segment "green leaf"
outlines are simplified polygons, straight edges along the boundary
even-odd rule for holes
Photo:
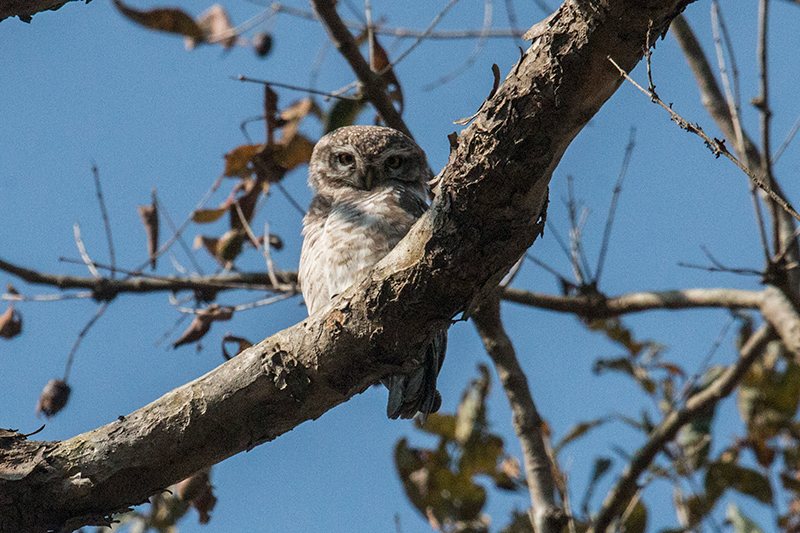
[[[736,504],[732,503],[728,505],[726,512],[726,519],[733,525],[735,533],[765,533],[758,525],[745,515],[744,515]]]
[[[771,505],[773,501],[772,489],[768,478],[757,471],[746,468],[731,462],[715,462],[710,464],[706,473],[705,484],[706,494],[711,498],[716,499],[728,488],[752,497],[765,504]]]
[[[367,103],[362,100],[338,99],[332,106],[326,117],[324,129],[326,134],[331,132],[341,127],[352,125]]]
[[[580,438],[592,430],[604,424],[609,421],[609,418],[598,418],[591,420],[581,422],[572,427],[567,433],[554,447],[554,452],[556,455],[568,444]]]
[[[582,507],[584,514],[588,515],[588,510],[589,502],[595,490],[597,484],[609,470],[612,464],[612,460],[607,457],[597,457],[595,460],[590,480],[583,498]]]
[[[646,530],[648,514],[645,505],[639,500],[635,505],[630,513],[624,522],[624,529],[625,533],[644,533]]]
[[[647,370],[640,366],[634,364],[630,358],[626,358],[602,359],[598,359],[593,366],[593,372],[599,375],[607,371],[614,371],[623,373],[632,377],[646,393],[653,395],[656,391],[656,383],[651,379]]]

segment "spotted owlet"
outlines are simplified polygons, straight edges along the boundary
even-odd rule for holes
[[[365,276],[370,269],[398,244],[414,223],[427,209],[427,182],[432,178],[425,154],[415,142],[401,132],[390,128],[371,126],[352,126],[341,128],[323,137],[315,146],[309,165],[309,184],[315,196],[303,221],[304,238],[299,269],[299,278],[303,296],[310,315],[322,308],[334,297]],[[390,418],[411,418],[418,413],[423,418],[441,407],[441,397],[436,388],[437,377],[446,350],[446,330],[436,334],[421,354],[415,357],[422,365],[410,374],[394,376],[383,381],[389,390],[387,413]]]

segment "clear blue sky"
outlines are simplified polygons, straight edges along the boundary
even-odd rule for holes
[[[122,18],[107,0],[95,0],[36,15],[30,25],[11,18],[0,23],[0,215],[0,258],[46,272],[89,275],[83,267],[59,262],[58,257],[78,258],[72,226],[79,221],[90,256],[98,262],[107,262],[106,241],[92,182],[91,164],[98,166],[113,227],[118,265],[134,268],[147,256],[136,204],[147,204],[154,187],[174,221],[182,221],[223,168],[223,154],[245,142],[238,124],[262,113],[262,87],[230,80],[241,75],[305,86],[326,34],[316,23],[282,16],[273,21],[274,51],[262,61],[245,48],[226,53],[210,45],[188,53],[179,38],[147,31]],[[584,232],[590,261],[596,261],[605,216],[632,126],[638,139],[622,195],[601,287],[609,296],[634,291],[717,286],[757,289],[757,279],[680,268],[677,261],[704,263],[700,245],[707,245],[724,264],[759,269],[763,263],[745,178],[727,160],[715,160],[699,139],[682,131],[642,94],[626,83],[574,141],[553,176],[548,221],[566,236],[566,176],[573,175],[576,194],[592,211]],[[182,532],[275,531],[394,531],[394,514],[399,514],[404,533],[429,529],[406,501],[392,462],[393,445],[403,435],[418,445],[431,444],[408,423],[385,420],[386,390],[376,387],[272,442],[217,465],[212,474],[219,501],[208,526],[199,527],[194,516],[181,523]],[[198,354],[193,346],[173,350],[154,345],[179,315],[165,295],[119,297],[84,340],[71,372],[71,403],[35,438],[63,440],[127,414],[222,363],[218,341],[227,330],[255,341],[300,321],[306,314],[298,298],[237,315],[232,322],[215,325]],[[595,376],[591,370],[595,358],[621,355],[621,349],[582,327],[576,318],[505,304],[503,313],[540,411],[558,439],[576,423],[615,411],[637,418],[642,408],[657,412],[631,381],[611,375]],[[492,88],[491,64],[498,63],[503,77],[518,59],[517,41],[488,41],[472,67],[454,81],[429,92],[422,86],[459,67],[474,50],[474,41],[432,41],[424,43],[396,68],[406,98],[405,119],[437,172],[446,162],[453,120],[472,115]],[[46,381],[61,376],[74,339],[97,308],[91,300],[68,301],[18,304],[25,319],[23,336],[0,344],[0,427],[31,431],[42,425],[33,408]],[[668,345],[667,357],[693,372],[707,353],[729,315],[725,311],[653,312],[624,319],[639,337]],[[800,7],[773,1],[772,66],[775,145],[779,145],[800,113],[796,29]],[[717,134],[701,105],[690,73],[673,39],[668,36],[653,53],[653,69],[659,95],[688,119]],[[616,475],[624,464],[612,447],[632,452],[643,438],[617,423],[599,430],[561,454],[576,503],[581,500],[594,455],[612,456]],[[471,323],[458,323],[451,329],[448,356],[440,378],[445,411],[453,411],[477,364],[488,361]],[[735,42],[745,102],[758,93],[755,73],[755,3],[725,0],[722,6]],[[294,270],[299,259],[301,215],[276,190],[259,216],[287,245],[273,256],[280,268]],[[423,30],[446,2],[374,2],[373,11],[394,26]],[[489,401],[490,418],[511,452],[520,457],[504,393],[495,386]],[[463,0],[441,22],[440,29],[479,29],[485,15],[483,2]],[[317,88],[332,91],[354,80],[346,64],[329,49],[317,81]],[[651,530],[675,524],[669,487],[657,485],[645,498],[651,509]],[[775,168],[790,199],[799,197],[800,145],[794,143]],[[553,294],[560,290],[552,276],[527,261],[513,286]],[[496,529],[506,524],[508,509],[528,507],[528,496],[491,493],[487,508]],[[530,252],[568,276],[570,268],[549,230]],[[709,54],[713,52],[707,2],[697,2],[686,13]],[[302,206],[309,203],[305,167],[287,176],[283,183]],[[718,417],[722,438],[742,432],[732,400],[727,401]],[[236,25],[263,11],[264,5],[234,0],[225,4]],[[521,27],[528,27],[547,15],[526,2],[515,2]],[[263,260],[252,250],[237,263],[241,270],[263,269]],[[712,360],[723,365],[735,357],[729,338]],[[53,293],[0,274],[27,295]],[[503,2],[495,2],[493,27],[508,27]],[[757,112],[745,105],[745,126],[757,137]],[[218,235],[225,229],[220,225],[189,228],[188,239],[201,232]],[[209,5],[186,0],[179,5],[196,16]],[[382,39],[394,57],[411,43]],[[302,128],[310,138],[319,138],[322,126],[310,120]],[[771,517],[748,501],[747,508],[766,527]],[[278,89],[282,106],[304,95]],[[207,273],[216,267],[201,249],[197,255]],[[254,295],[225,294],[222,303],[241,302]],[[175,273],[168,257],[163,257],[158,272]],[[212,199],[212,205],[225,200],[231,181]],[[264,138],[261,124],[248,128],[255,140]],[[181,249],[175,248],[176,262],[191,267]],[[611,480],[605,480],[594,499],[596,506]],[[149,0],[131,4],[141,8],[162,5]],[[633,73],[644,84],[644,66]]]

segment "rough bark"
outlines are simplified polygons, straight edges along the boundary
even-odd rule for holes
[[[12,17],[16,16],[25,22],[31,22],[32,16],[39,12],[58,9],[71,0],[3,0],[0,4],[0,21]]]
[[[142,409],[102,427],[62,442],[36,442],[17,437],[0,437],[0,532],[37,532],[106,522],[111,513],[145,501],[148,497],[205,466],[272,439],[303,422],[314,419],[389,374],[413,367],[412,359],[431,334],[495,286],[539,234],[550,176],[570,142],[620,85],[619,74],[607,60],[608,55],[628,71],[641,59],[649,27],[660,35],[689,0],[608,0],[597,2],[569,1],[538,28],[532,45],[460,138],[440,179],[437,196],[429,212],[414,226],[407,238],[360,283],[347,290],[320,313],[265,340],[202,377],[171,392]]]

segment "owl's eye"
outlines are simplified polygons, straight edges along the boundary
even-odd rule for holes
[[[396,155],[392,155],[385,160],[385,164],[388,168],[393,169],[398,169],[401,165],[403,161],[401,157]]]
[[[348,166],[354,163],[355,159],[354,155],[350,153],[344,152],[346,153],[340,153],[337,157],[338,162],[343,165]]]

